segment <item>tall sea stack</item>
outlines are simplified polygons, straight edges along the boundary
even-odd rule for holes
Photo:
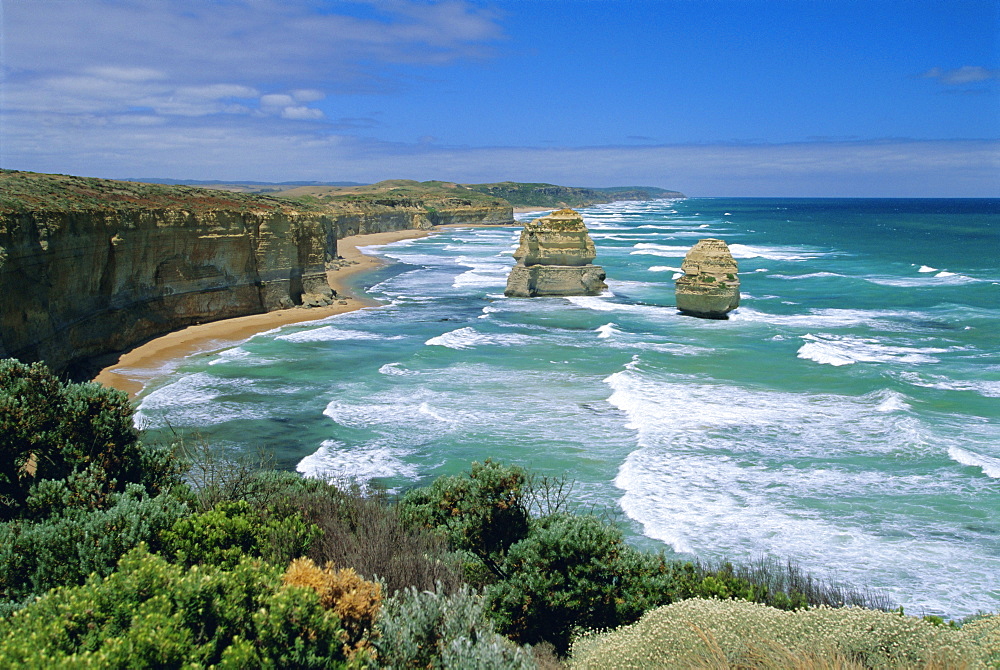
[[[597,295],[607,288],[604,269],[591,263],[596,257],[596,249],[580,214],[572,209],[563,209],[525,224],[521,234],[519,247],[513,255],[517,262],[509,274],[505,295],[511,297]]]
[[[676,307],[683,313],[703,318],[724,319],[727,313],[738,307],[740,294],[737,264],[724,240],[707,238],[700,240],[687,254],[682,264],[683,275],[676,280]]]

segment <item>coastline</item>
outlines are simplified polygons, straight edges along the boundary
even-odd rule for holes
[[[166,373],[183,358],[232,346],[262,332],[286,325],[311,321],[381,304],[373,300],[351,296],[346,282],[349,277],[376,269],[386,264],[384,259],[364,253],[358,247],[387,244],[406,239],[420,238],[429,235],[431,231],[410,229],[398,231],[351,236],[338,240],[339,267],[327,271],[327,281],[337,295],[336,303],[328,306],[308,308],[302,307],[249,315],[194,325],[159,336],[118,355],[117,361],[103,368],[92,380],[127,393],[134,400],[150,380]]]

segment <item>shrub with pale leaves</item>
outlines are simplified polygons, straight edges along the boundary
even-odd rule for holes
[[[959,630],[896,613],[856,608],[818,608],[789,612],[750,602],[690,599],[647,612],[637,623],[605,633],[583,636],[572,645],[571,667],[600,669],[713,667],[769,668],[792,667],[926,667],[971,668],[988,667],[1000,658],[990,652],[988,640],[997,635],[997,616]],[[843,664],[815,666],[804,659],[840,659]]]

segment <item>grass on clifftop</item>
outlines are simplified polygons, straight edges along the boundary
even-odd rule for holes
[[[462,184],[440,181],[386,180],[375,184],[344,186],[315,185],[268,189],[272,194],[236,192],[238,185],[207,187],[121,181],[0,169],[0,213],[35,211],[121,211],[151,209],[172,209],[200,213],[216,210],[226,210],[239,212],[298,209],[313,212],[334,212],[358,206],[415,207],[430,211],[460,207],[533,207],[546,208],[579,207],[624,200],[648,200],[658,198],[684,197],[681,193],[653,187],[580,188],[541,183],[506,182],[482,184]]]
[[[157,209],[174,209],[199,213],[216,210],[247,212],[251,211],[291,209],[287,203],[268,196],[232,193],[213,189],[119,181],[54,174],[47,174],[10,170],[0,170],[0,213],[32,211],[111,211]]]
[[[475,191],[458,184],[439,181],[427,181],[421,182],[399,179],[382,181],[375,184],[343,187],[333,186],[302,186],[283,191],[277,197],[300,203],[322,206],[354,205],[409,206],[421,206],[427,208],[438,208],[464,206],[504,207],[509,203],[501,198]]]

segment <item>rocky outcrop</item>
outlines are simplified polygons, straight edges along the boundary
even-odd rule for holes
[[[57,371],[65,371],[96,355],[121,350],[156,335],[191,324],[301,305],[329,303],[333,297],[325,276],[327,222],[320,217],[281,210],[250,212],[217,211],[200,213],[172,210],[136,210],[116,212],[92,211],[5,213],[0,219],[0,356],[44,361]]]
[[[505,295],[515,297],[585,295],[597,295],[606,288],[604,269],[591,263],[596,257],[596,249],[580,214],[571,209],[563,209],[525,224],[520,237],[520,244],[513,256],[517,262],[509,274]]]
[[[700,240],[687,254],[682,264],[683,275],[676,279],[676,307],[683,313],[699,317],[720,319],[725,318],[727,313],[738,307],[740,295],[737,263],[730,252],[728,246],[723,240],[707,238]]]

